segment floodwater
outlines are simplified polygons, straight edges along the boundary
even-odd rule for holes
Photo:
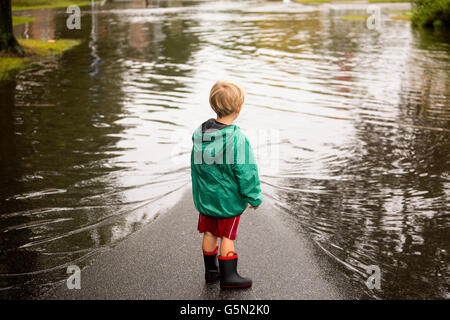
[[[363,20],[343,20],[344,15],[366,14],[365,5],[353,6],[340,5],[305,6],[287,1],[147,1],[122,1],[82,8],[81,30],[67,30],[65,9],[35,11],[36,21],[15,27],[17,37],[44,39],[74,38],[83,40],[82,44],[59,58],[44,59],[16,75],[14,80],[2,82],[0,89],[0,296],[4,298],[34,297],[61,279],[68,264],[84,265],[98,254],[149,223],[177,201],[190,182],[189,158],[191,133],[198,124],[213,116],[208,104],[209,89],[217,79],[227,78],[240,82],[247,90],[246,102],[237,124],[248,133],[258,156],[264,197],[292,218],[293,226],[310,238],[321,252],[335,262],[337,272],[342,273],[364,293],[376,298],[449,298],[450,209],[450,34],[412,30],[409,22],[389,19],[388,6],[382,6],[382,24],[379,30],[369,30]],[[377,266],[381,272],[381,287],[369,290],[365,284],[368,266]],[[406,3],[389,7],[399,11],[408,8]]]

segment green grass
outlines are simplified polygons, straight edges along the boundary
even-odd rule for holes
[[[391,19],[396,20],[403,20],[407,21],[411,20],[412,14],[413,13],[409,10],[403,10],[405,11],[401,11],[391,12],[393,13],[397,13],[399,14],[390,17]],[[340,16],[341,19],[353,21],[360,21],[367,20],[368,16],[364,15],[343,15],[345,16]]]
[[[26,39],[18,39],[19,43],[24,49],[26,53],[26,57],[22,58],[20,57],[0,56],[0,80],[5,80],[9,78],[13,71],[21,70],[27,67],[32,61],[41,57],[58,55],[82,43],[78,40],[65,39],[50,41]]]
[[[293,1],[305,4],[322,3],[326,3],[331,2],[333,1],[325,0],[295,0]]]
[[[18,39],[20,44],[29,54],[42,56],[57,55],[62,53],[78,45],[81,42],[78,40],[64,39],[51,41],[28,39]]]
[[[34,21],[35,18],[31,17],[25,17],[13,16],[13,26],[14,26]]]
[[[387,3],[404,2],[409,2],[409,3],[412,1],[408,0],[370,0],[367,2],[374,3]]]
[[[350,2],[354,1],[361,2],[361,0],[295,0],[293,1],[305,4],[312,4],[323,3],[342,2]],[[383,3],[392,2],[411,2],[408,0],[366,0],[367,2],[372,3],[376,3],[385,2]]]
[[[6,57],[0,57],[0,80],[4,80],[8,79],[12,71],[24,69],[30,61],[30,59],[28,58]]]
[[[92,3],[89,1],[81,1],[77,0],[73,1],[63,0],[12,0],[12,11],[31,10],[51,8],[67,7],[71,5],[84,6],[90,5]]]
[[[391,19],[398,20],[407,20],[407,21],[411,20],[412,15],[412,11],[410,10],[402,10],[398,11],[393,11],[390,13],[394,13],[397,15],[391,16]]]

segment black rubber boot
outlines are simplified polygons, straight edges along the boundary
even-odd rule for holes
[[[220,274],[219,269],[217,265],[217,258],[218,246],[216,246],[216,248],[214,252],[207,252],[203,251],[203,254],[205,266],[205,278],[206,282],[212,282],[219,279],[220,278]]]
[[[246,278],[242,277],[237,273],[237,269],[238,255],[234,253],[234,255],[225,257],[220,256],[218,257],[219,261],[220,277],[220,285],[221,289],[243,288],[247,288],[252,285],[252,281],[250,278]]]

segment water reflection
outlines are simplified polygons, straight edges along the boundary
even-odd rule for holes
[[[43,10],[34,22],[14,29],[18,35],[44,39],[75,38],[84,40],[80,46],[56,59],[45,59],[19,74],[14,81],[3,83],[0,90],[1,112],[0,222],[2,235],[0,265],[1,297],[22,297],[37,294],[44,285],[62,279],[68,262],[83,265],[93,256],[150,222],[166,207],[176,201],[183,187],[189,184],[189,167],[190,136],[194,127],[212,114],[206,100],[210,87],[217,78],[232,78],[241,82],[249,93],[238,123],[245,131],[275,129],[279,135],[279,172],[273,172],[271,163],[261,165],[264,196],[291,215],[303,231],[310,234],[320,248],[346,270],[349,278],[364,291],[365,266],[375,264],[383,271],[382,290],[368,294],[385,298],[448,297],[449,208],[450,180],[449,42],[446,35],[412,31],[405,21],[387,21],[383,32],[366,30],[363,21],[347,21],[339,18],[350,11],[322,6],[303,6],[295,3],[234,1],[137,1],[107,2],[82,8],[81,30],[67,30],[65,10]]]
[[[394,57],[397,64],[411,66],[405,73],[393,74],[392,62],[385,64],[390,66],[389,71],[373,62],[371,77],[377,77],[389,72],[391,84],[375,88],[372,81],[370,87],[364,88],[364,80],[356,79],[351,89],[357,91],[362,89],[365,97],[358,100],[362,103],[355,110],[354,130],[351,141],[334,145],[327,158],[319,159],[326,166],[320,168],[317,176],[312,178],[288,178],[279,183],[298,192],[291,192],[285,189],[278,195],[281,206],[296,216],[301,224],[311,231],[319,246],[327,253],[346,267],[350,276],[362,284],[366,278],[366,266],[379,265],[383,273],[382,288],[376,295],[385,298],[448,298],[448,283],[450,276],[448,265],[449,240],[448,201],[448,181],[450,138],[448,110],[448,46],[444,43],[436,57],[417,49],[423,47],[420,33],[413,33],[411,37],[404,38],[410,45],[408,55]],[[351,54],[347,53],[348,48],[334,45],[330,47],[343,53],[345,63],[349,63],[349,56],[360,61],[365,52],[354,46]],[[383,45],[383,51],[371,52],[374,60],[383,55],[393,60],[393,55],[383,43],[386,39],[379,38],[375,40],[377,45]],[[304,166],[296,169],[309,176],[314,167],[305,162],[311,160],[310,156],[301,161]],[[325,169],[331,177],[322,177]],[[334,33],[332,39],[339,39],[339,35]],[[321,190],[311,194],[310,190]],[[342,43],[349,43],[349,38]]]
[[[140,144],[145,145],[153,138],[148,133],[146,139],[135,139],[142,134],[138,130],[153,132],[150,124],[140,129],[138,124],[127,121],[133,109],[132,101],[137,89],[128,96],[126,83],[133,57],[128,48],[133,49],[133,38],[146,37],[177,64],[190,57],[188,53],[178,57],[179,51],[164,47],[175,44],[175,40],[164,42],[166,32],[178,35],[176,29],[150,25],[151,29],[136,28],[120,21],[107,25],[118,18],[100,14],[96,5],[82,16],[82,29],[73,33],[65,29],[65,16],[58,11],[49,11],[54,17],[53,32],[60,37],[78,37],[85,40],[82,45],[58,59],[42,60],[29,71],[18,76],[18,82],[2,84],[1,100],[7,104],[1,119],[6,122],[2,129],[2,174],[1,211],[2,231],[5,236],[2,240],[1,277],[5,297],[24,297],[37,288],[33,285],[55,281],[62,276],[68,263],[77,263],[81,266],[93,254],[130,234],[152,219],[169,201],[176,201],[170,196],[187,183],[176,171],[152,173],[163,168],[156,163],[146,159],[146,153],[156,150],[141,150],[134,154],[128,151]],[[154,90],[177,91],[176,82],[156,81]],[[170,77],[173,73],[184,74],[189,70],[178,71],[158,65]],[[137,108],[144,116],[153,110]],[[48,24],[42,23],[42,30],[48,30]],[[140,166],[143,159],[146,165]],[[144,51],[137,55],[146,55]]]

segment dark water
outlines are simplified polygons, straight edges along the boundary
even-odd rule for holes
[[[355,285],[375,298],[449,298],[450,206],[450,34],[411,30],[409,22],[386,19],[381,31],[368,30],[364,21],[347,21],[338,16],[365,13],[364,7],[320,6],[308,7],[293,3],[258,1],[152,1],[146,10],[143,0],[82,8],[82,30],[67,30],[65,9],[38,11],[35,22],[16,27],[17,36],[44,39],[75,38],[84,40],[80,46],[58,58],[45,59],[0,86],[0,297],[34,297],[61,278],[62,271],[70,264],[83,265],[100,252],[121,240],[151,221],[175,202],[190,183],[189,158],[191,130],[213,114],[208,105],[208,91],[217,78],[230,78],[243,84],[249,93],[238,124],[247,131],[260,155],[267,150],[266,134],[272,147],[269,157],[259,157],[262,186],[265,198],[291,215],[300,232],[306,233]],[[365,290],[366,266],[378,265],[382,273],[381,290]]]

